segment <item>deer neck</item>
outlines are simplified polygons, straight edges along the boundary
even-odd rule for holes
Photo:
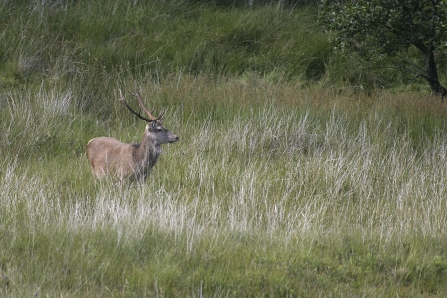
[[[153,167],[156,163],[161,152],[161,146],[152,138],[150,133],[146,130],[143,135],[142,141],[139,146],[137,152],[138,159],[139,159],[144,168],[150,167],[149,168]]]

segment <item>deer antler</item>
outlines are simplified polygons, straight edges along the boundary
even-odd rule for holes
[[[139,91],[136,92],[138,93],[133,93],[129,91],[130,94],[137,98],[140,104],[140,105],[147,114],[151,120],[152,121],[157,121],[161,120],[164,114],[164,111],[160,113],[161,114],[157,117],[154,117],[152,113],[154,111],[149,111],[144,105]]]
[[[155,121],[152,118],[150,119],[143,117],[140,113],[133,110],[127,103],[124,99],[123,95],[122,94],[121,89],[119,90],[120,94],[120,99],[124,104],[130,111],[131,112],[139,118],[146,121],[150,122]]]

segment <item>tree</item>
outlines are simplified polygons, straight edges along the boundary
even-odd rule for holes
[[[319,21],[324,25],[326,31],[335,31],[335,40],[336,46],[344,51],[351,51],[359,53],[362,57],[367,59],[388,56],[393,57],[394,66],[405,72],[412,73],[416,77],[425,78],[434,94],[444,97],[447,95],[447,89],[439,83],[438,72],[439,57],[444,56],[447,48],[447,0],[346,0],[341,2],[332,0],[323,0],[320,7]],[[414,49],[421,54],[419,59],[415,61],[409,58],[408,52]]]

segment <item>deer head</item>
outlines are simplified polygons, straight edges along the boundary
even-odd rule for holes
[[[148,116],[148,118],[142,116],[140,113],[133,110],[125,100],[120,89],[120,99],[129,110],[129,111],[135,115],[139,118],[148,122],[146,129],[152,136],[157,143],[157,144],[172,143],[178,141],[179,137],[173,134],[162,126],[164,111],[160,113],[159,117],[153,117],[153,111],[149,111],[144,105],[139,90],[135,93],[129,92],[132,96],[136,97],[141,107],[146,113]]]

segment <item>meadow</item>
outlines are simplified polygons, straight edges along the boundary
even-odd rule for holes
[[[402,77],[389,71],[366,71],[363,62],[332,56],[330,45],[315,23],[316,7],[309,6],[278,9],[275,4],[256,7],[223,7],[194,1],[99,1],[94,4],[84,1],[4,1],[0,10],[0,291],[2,297],[404,297],[444,297],[447,293],[446,209],[447,187],[446,104],[418,84],[402,85]],[[149,108],[166,111],[164,125],[180,137],[180,142],[163,146],[163,152],[150,178],[144,183],[119,184],[114,179],[95,181],[84,153],[89,138],[108,135],[125,142],[139,142],[145,126],[118,101],[120,90],[139,90]]]

